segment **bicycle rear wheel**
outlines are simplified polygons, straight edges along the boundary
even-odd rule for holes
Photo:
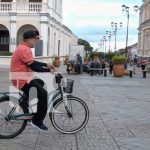
[[[62,133],[67,134],[73,134],[78,132],[84,128],[87,123],[89,119],[89,111],[87,106],[85,102],[82,100],[78,98],[73,96],[69,96],[68,98],[67,96],[67,109],[65,107],[64,104],[63,100],[59,101],[53,107],[53,109],[51,113],[49,114],[51,119],[52,124],[56,130],[57,130]],[[67,111],[67,110],[68,109],[71,114],[70,116]]]
[[[9,114],[13,107],[16,107],[16,109],[13,114],[13,115],[22,114],[26,113],[26,111],[23,107],[18,104],[18,99],[16,97],[8,96],[6,97],[4,97],[0,98],[0,138],[7,139],[15,137],[21,133],[25,128],[27,124],[27,120],[18,120],[16,119],[12,120],[7,118],[8,113]]]

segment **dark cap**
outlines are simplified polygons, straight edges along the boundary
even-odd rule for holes
[[[30,31],[26,31],[23,35],[24,40],[25,39],[36,38],[38,39],[39,38],[39,34],[38,34],[34,31],[32,30],[28,30]]]

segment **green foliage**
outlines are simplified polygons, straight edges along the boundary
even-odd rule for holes
[[[98,56],[100,59],[100,57],[103,58],[104,57],[104,53],[102,52],[94,52],[96,51],[92,52],[91,51],[90,58],[92,58],[93,60],[94,56]]]
[[[94,48],[90,46],[89,42],[87,42],[87,41],[80,38],[78,40],[78,44],[80,45],[84,45],[84,47],[86,51],[90,51],[90,53],[93,49]]]
[[[122,64],[127,63],[127,58],[123,55],[114,55],[112,58],[113,63],[116,64]]]
[[[112,59],[112,57],[116,55],[114,52],[112,52],[108,53],[110,52],[106,53],[106,57],[110,59]]]
[[[13,54],[11,52],[5,51],[0,51],[0,56],[11,56]]]

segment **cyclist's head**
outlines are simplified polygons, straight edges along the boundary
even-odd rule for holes
[[[26,42],[30,48],[34,48],[36,41],[40,38],[39,33],[38,31],[29,30],[25,32],[24,31],[23,38],[24,42]]]

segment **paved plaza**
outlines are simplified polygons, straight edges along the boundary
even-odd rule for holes
[[[74,79],[74,90],[73,94],[83,99],[87,104],[89,108],[90,112],[90,116],[89,121],[86,128],[76,134],[72,135],[68,135],[62,134],[55,130],[51,124],[50,120],[46,117],[45,122],[49,128],[49,132],[40,132],[28,125],[21,135],[15,138],[7,140],[0,139],[0,150],[150,150],[150,74],[147,74],[147,78],[143,78],[140,68],[136,70],[136,74],[133,74],[133,78],[129,78],[129,76],[125,76],[122,78],[114,78],[113,76],[109,75],[106,77],[98,75],[90,76],[88,74],[76,75],[67,75],[64,69],[61,68],[63,75],[68,78]],[[8,90],[11,84],[9,80],[8,69],[4,67],[4,69],[0,68],[0,90],[4,91]],[[49,83],[49,76],[45,76],[44,80]]]

